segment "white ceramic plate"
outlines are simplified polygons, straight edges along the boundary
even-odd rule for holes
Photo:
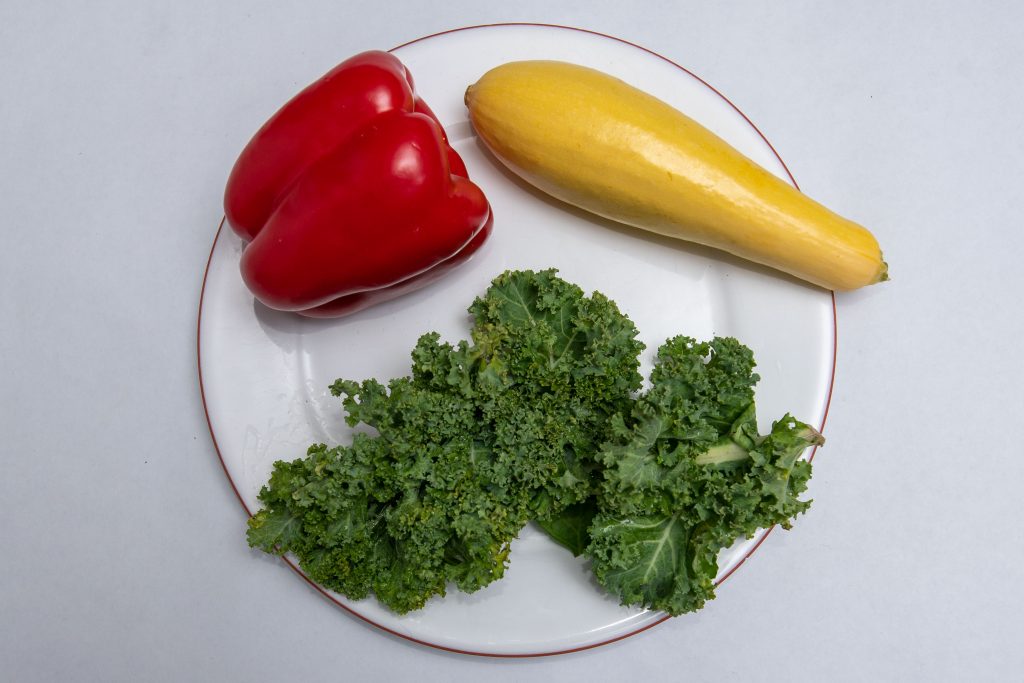
[[[275,460],[301,458],[310,442],[346,443],[350,436],[339,403],[326,389],[335,378],[387,378],[408,374],[410,351],[420,333],[436,329],[448,340],[464,339],[470,327],[465,308],[503,269],[557,267],[564,278],[612,297],[636,323],[647,346],[642,369],[647,373],[653,351],[667,337],[681,333],[699,338],[733,335],[754,349],[762,378],[756,392],[762,428],[787,411],[815,425],[824,423],[834,365],[834,304],[830,293],[701,248],[691,247],[612,225],[555,202],[517,181],[487,156],[471,131],[463,104],[463,91],[487,70],[507,61],[542,58],[576,62],[611,73],[687,112],[774,173],[788,179],[788,172],[765,139],[725,98],[683,68],[630,43],[580,30],[538,25],[501,25],[451,31],[407,44],[394,51],[413,73],[418,90],[438,115],[475,180],[491,200],[496,222],[492,238],[466,265],[426,289],[338,321],[316,321],[271,311],[255,303],[238,275],[242,242],[226,229],[219,230],[210,256],[200,308],[199,371],[210,428],[225,470],[247,511],[258,510],[257,495]],[[513,544],[507,577],[470,596],[453,591],[412,615],[396,616],[371,599],[356,602],[324,591],[327,596],[356,615],[400,636],[439,647],[478,654],[531,655],[570,651],[616,640],[662,621],[665,614],[622,607],[593,582],[585,565],[529,526]],[[766,531],[721,553],[721,579],[731,573],[765,537]]]

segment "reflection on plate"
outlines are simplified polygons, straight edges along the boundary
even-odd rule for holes
[[[763,421],[788,411],[820,426],[826,413],[834,364],[834,310],[832,294],[706,249],[687,245],[603,221],[549,199],[518,180],[490,158],[472,134],[462,100],[465,87],[497,64],[520,59],[559,59],[587,65],[617,76],[683,110],[770,170],[788,179],[784,166],[754,127],[722,96],[685,70],[643,49],[618,40],[580,30],[538,25],[498,25],[451,31],[407,44],[394,51],[416,77],[417,89],[432,106],[495,211],[493,238],[466,265],[426,289],[337,321],[309,320],[267,309],[254,302],[237,273],[242,244],[227,228],[219,231],[210,256],[200,308],[200,376],[210,428],[224,468],[247,511],[258,509],[256,497],[275,460],[301,458],[310,442],[344,443],[350,436],[339,403],[326,389],[335,378],[387,378],[409,373],[409,353],[421,333],[435,329],[450,342],[468,335],[466,308],[496,274],[510,268],[558,268],[563,278],[610,296],[636,324],[646,345],[641,372],[649,372],[653,350],[666,338],[681,333],[696,337],[735,336],[754,350],[761,379],[756,396]],[[595,584],[586,566],[530,525],[513,544],[507,577],[470,596],[455,591],[429,602],[425,610],[399,617],[370,599],[357,602],[325,592],[331,599],[360,617],[401,636],[438,647],[479,654],[536,655],[579,649],[616,640],[663,621],[662,613],[622,607]],[[733,571],[764,538],[766,532],[722,552],[720,580]]]

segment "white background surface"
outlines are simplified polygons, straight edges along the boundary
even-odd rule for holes
[[[165,7],[121,3],[0,5],[0,431],[4,436],[0,482],[0,665],[9,680],[582,680],[966,680],[1015,678],[1023,665],[1020,524],[1024,450],[1015,434],[1024,412],[1020,254],[1024,53],[1016,4],[890,3],[571,3],[558,8],[523,0],[512,7],[451,0],[445,3],[186,3]],[[242,537],[244,516],[216,460],[203,416],[195,373],[195,321],[201,274],[220,213],[221,190],[231,163],[255,128],[291,94],[344,57],[456,26],[506,20],[546,21],[603,31],[642,44],[691,69],[728,95],[772,141],[805,191],[875,230],[895,280],[839,299],[839,361],[825,447],[815,460],[814,507],[789,534],[774,533],[703,612],[671,621],[618,644],[554,659],[499,661],[444,654],[382,635],[333,607],[272,559],[249,552]]]

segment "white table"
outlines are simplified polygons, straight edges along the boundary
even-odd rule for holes
[[[5,436],[0,477],[0,662],[5,680],[636,680],[951,680],[1016,678],[1023,664],[1020,514],[1024,451],[1014,431],[1024,410],[1024,382],[1020,211],[1023,54],[1018,28],[1024,12],[1011,5],[981,10],[964,3],[805,3],[659,4],[641,12],[622,3],[592,3],[584,10],[555,10],[531,0],[505,6],[454,1],[445,3],[183,3],[176,5],[29,3],[0,9],[0,293],[0,428]],[[392,638],[353,619],[243,542],[244,517],[214,454],[200,402],[195,369],[195,325],[201,274],[217,223],[225,174],[254,128],[289,95],[343,57],[453,27],[512,19],[583,26],[642,44],[695,71],[740,106],[775,145],[805,192],[872,227],[885,249],[894,281],[838,298],[838,368],[826,433],[830,445],[815,459],[814,508],[789,534],[775,533],[705,609],[613,645],[555,658],[509,661],[451,655]]]

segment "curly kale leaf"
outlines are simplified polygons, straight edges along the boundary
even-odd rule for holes
[[[264,507],[249,521],[249,544],[275,554],[293,553],[312,580],[358,600],[371,592],[399,614],[421,607],[434,594],[444,594],[450,582],[469,593],[503,576],[510,543],[526,521],[524,514],[505,504],[512,492],[499,490],[483,474],[487,469],[471,467],[490,458],[484,445],[463,437],[419,448],[359,433],[350,447],[313,446],[303,460],[276,463],[270,483],[259,494]]]
[[[637,331],[633,323],[619,311],[615,303],[597,291],[588,299],[579,287],[558,278],[553,269],[535,273],[531,271],[509,271],[496,278],[484,297],[476,299],[469,310],[476,322],[472,334],[475,344],[486,355],[495,354],[504,361],[521,394],[575,397],[606,410],[619,409],[628,404],[630,394],[641,387],[638,356],[645,346],[636,339]]]
[[[382,602],[400,614],[421,607],[432,595],[444,594],[449,583],[469,593],[503,576],[510,543],[529,519],[545,519],[587,499],[593,493],[598,449],[611,436],[612,416],[627,411],[641,383],[635,327],[610,300],[597,293],[588,298],[581,289],[556,277],[554,271],[518,271],[503,273],[469,309],[474,318],[472,342],[444,343],[436,333],[422,335],[412,353],[412,375],[388,382],[337,380],[330,389],[342,399],[349,425],[371,425],[379,435],[356,434],[351,446],[313,446],[303,460],[276,463],[269,483],[259,494],[264,507],[250,520],[249,543],[268,552],[295,554],[304,570],[318,583],[357,599],[372,593]]]
[[[811,503],[799,499],[811,474],[810,463],[798,459],[806,447],[824,442],[814,429],[787,416],[776,422],[767,436],[757,435],[752,389],[756,379],[751,351],[732,339],[718,339],[701,345],[686,337],[676,337],[660,348],[651,389],[637,400],[631,411],[614,419],[615,435],[598,456],[605,467],[586,551],[598,581],[625,604],[645,606],[675,615],[698,609],[713,596],[718,553],[739,538],[751,536],[756,530],[778,524],[788,528],[794,516],[805,511]]]
[[[522,271],[506,272],[494,280],[488,292],[469,307],[475,321],[472,335],[474,347],[505,382],[495,384],[495,395],[479,404],[486,423],[493,425],[495,454],[518,486],[530,492],[529,518],[543,520],[588,497],[593,490],[594,455],[610,434],[610,417],[628,408],[641,384],[638,356],[645,346],[636,339],[637,329],[610,299],[596,292],[588,299],[580,288],[557,277],[552,269],[540,272]]]

